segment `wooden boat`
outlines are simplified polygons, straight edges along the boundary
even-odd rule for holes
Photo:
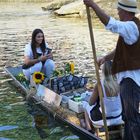
[[[80,139],[85,140],[85,139],[88,140],[100,140],[100,138],[99,138],[93,134],[88,131],[84,129],[78,124],[75,122],[72,121],[74,120],[69,118],[76,118],[76,120],[78,119],[77,115],[74,113],[70,113],[72,114],[66,115],[66,113],[64,111],[67,111],[62,108],[64,107],[59,107],[63,110],[63,114],[65,114],[63,117],[61,110],[60,112],[60,108],[58,112],[57,109],[59,108],[52,109],[48,103],[44,101],[43,102],[38,99],[37,97],[33,96],[32,95],[31,100],[36,103],[37,103],[40,108],[48,112],[54,117],[55,117],[55,120],[60,122],[64,124],[64,125],[68,125],[70,129],[80,137]],[[23,85],[22,83],[17,80],[16,76],[20,73],[22,73],[22,69],[20,65],[19,67],[6,67],[5,69],[9,76],[13,79],[14,83],[15,86],[19,88],[23,91],[22,94],[26,97],[29,93],[29,92],[28,88]]]

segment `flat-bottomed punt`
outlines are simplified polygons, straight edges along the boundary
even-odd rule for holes
[[[81,127],[79,121],[78,114],[77,116],[74,112],[67,110],[69,109],[62,109],[64,108],[60,106],[60,108],[54,108],[54,106],[52,110],[51,106],[48,103],[44,101],[40,101],[40,99],[35,96],[32,96],[31,98],[33,102],[37,103],[40,108],[48,112],[54,117],[55,117],[55,120],[64,124],[64,125],[68,125],[71,130],[77,134],[80,138],[80,139],[85,140],[100,140],[100,138],[99,138],[93,134],[86,130]],[[22,95],[26,97],[29,93],[29,89],[25,86],[19,81],[18,81],[16,77],[21,73],[22,73],[22,67],[20,66],[18,67],[5,67],[5,69],[8,74],[14,81],[14,85],[22,90]],[[68,111],[72,113],[67,114],[66,112],[68,112]],[[64,115],[61,114],[63,113]],[[75,120],[74,122],[72,121]]]

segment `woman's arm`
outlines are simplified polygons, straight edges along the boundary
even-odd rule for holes
[[[28,65],[26,66],[31,66],[41,61],[41,59],[39,58],[37,59],[33,59],[33,55],[31,47],[31,46],[30,42],[29,44],[25,45],[24,56],[24,64]]]
[[[97,84],[96,84],[93,92],[91,96],[89,101],[89,105],[91,105],[95,104],[98,98],[99,94],[98,93],[98,89]]]
[[[33,65],[41,61],[41,58],[35,59],[31,59],[27,56],[24,56],[24,63],[29,66],[32,65]]]

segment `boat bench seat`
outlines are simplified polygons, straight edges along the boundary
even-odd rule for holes
[[[124,121],[123,123],[122,119],[119,119],[115,120],[111,121],[113,120],[107,120],[107,124],[108,128],[109,136],[111,140],[120,139],[122,139],[123,135]],[[92,122],[93,127],[94,127],[96,135],[99,137],[104,139],[105,137],[105,132],[103,122],[103,120],[95,122]]]

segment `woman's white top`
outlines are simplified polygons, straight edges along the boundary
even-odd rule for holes
[[[26,45],[25,48],[24,52],[24,56],[27,56],[31,59],[33,59],[33,54],[31,46],[31,43],[30,43]],[[40,47],[39,47],[37,48],[36,49],[37,53],[43,54],[41,53],[43,53]],[[48,48],[48,44],[46,42],[46,48]],[[47,51],[44,53],[47,54],[49,52]]]
[[[114,117],[118,116],[117,118],[109,119],[107,119],[107,126],[122,124],[123,123],[122,119],[122,115],[120,115],[122,111],[121,101],[120,99],[120,95],[119,95],[115,97],[107,97],[106,94],[105,89],[103,85],[103,83],[101,80],[101,84],[103,89],[104,99],[103,97],[105,110],[106,117],[112,117],[110,116]],[[97,126],[100,127],[104,126],[104,124],[103,120],[95,121],[92,120],[90,112],[96,105],[96,102],[94,105],[90,106],[88,102],[83,101],[83,108],[87,111],[90,121],[91,119],[92,124]],[[101,109],[100,107],[100,110],[102,113]]]
[[[118,93],[118,96],[111,97],[107,97],[106,94],[104,86],[103,81],[101,81],[102,89],[103,89],[103,93],[104,97],[103,98],[105,110],[106,117],[115,117],[120,115],[122,111],[122,109],[120,96]],[[102,113],[101,107],[100,110]]]

